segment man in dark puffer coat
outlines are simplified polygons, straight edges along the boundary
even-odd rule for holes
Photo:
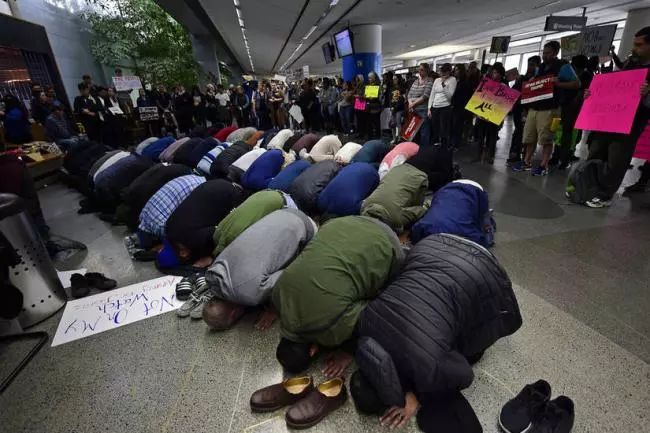
[[[471,364],[479,359],[484,351],[500,338],[514,333],[523,323],[509,277],[489,251],[475,243],[453,235],[430,235],[421,241],[410,251],[401,274],[361,312],[357,327],[359,338],[356,359],[360,369],[352,379],[352,393],[358,408],[362,411],[376,413],[397,413],[396,417],[385,417],[382,421],[400,424],[414,414],[420,401],[424,408],[417,417],[423,431],[432,431],[429,423],[468,423],[473,414],[473,426],[458,427],[452,431],[472,432],[480,430],[480,424],[459,391],[469,386],[474,378]],[[438,408],[442,401],[454,402],[446,416],[461,407],[465,413],[450,420],[431,420],[428,413],[439,409],[432,408],[434,400]]]
[[[210,168],[210,173],[213,178],[226,178],[229,173],[229,167],[238,159],[252,149],[252,146],[243,141],[239,141],[232,145],[219,154],[218,156],[212,164]]]
[[[312,165],[300,174],[293,182],[290,188],[289,193],[301,210],[309,215],[314,215],[319,212],[318,205],[318,201],[320,194],[340,170],[341,166],[333,160],[325,160]]]

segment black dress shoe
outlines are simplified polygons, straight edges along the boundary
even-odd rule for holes
[[[71,276],[71,293],[74,298],[80,298],[88,295],[90,290],[89,289],[88,282],[86,278],[80,274],[76,273]]]
[[[89,273],[86,273],[85,277],[87,281],[88,285],[102,291],[114,289],[117,285],[115,280],[110,279],[106,277],[100,273],[93,272]]]

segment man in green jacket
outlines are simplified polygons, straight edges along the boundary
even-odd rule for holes
[[[427,174],[409,164],[404,164],[390,170],[382,180],[377,188],[362,204],[361,215],[372,217],[380,220],[392,228],[395,232],[400,233],[406,230],[415,222],[423,216],[427,209],[424,203],[428,185]]]
[[[278,360],[288,371],[299,372],[307,367],[318,346],[337,347],[350,340],[353,336],[359,314],[369,300],[373,299],[385,286],[392,275],[398,272],[403,256],[399,240],[390,228],[376,219],[360,216],[349,216],[331,220],[323,226],[303,251],[286,269],[273,288],[272,300],[281,318],[282,339],[277,352]]]
[[[214,257],[218,256],[226,247],[246,229],[270,213],[285,208],[290,208],[297,209],[297,207],[289,195],[277,190],[263,190],[252,195],[237,207],[220,222],[215,230],[213,238],[215,248],[213,252]]]

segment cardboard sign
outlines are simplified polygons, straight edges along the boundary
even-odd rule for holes
[[[294,120],[299,124],[303,122],[304,120],[304,116],[303,116],[301,108],[296,104],[295,104],[290,108],[289,113]]]
[[[366,108],[366,101],[358,97],[355,97],[354,108],[355,110],[364,111]]]
[[[553,80],[555,76],[549,75],[545,76],[537,77],[523,83],[521,97],[521,103],[526,104],[534,102],[553,98],[554,84]]]
[[[633,156],[636,158],[643,159],[650,162],[650,122],[649,122],[639,138],[636,145],[635,151]]]
[[[588,57],[597,56],[601,57],[608,56],[610,51],[617,28],[617,25],[607,25],[609,26],[588,27],[582,34],[582,42],[581,53]]]
[[[616,25],[610,25],[606,26],[589,27],[582,33],[561,38],[561,51],[563,59],[570,59],[575,56],[582,54],[588,57],[597,56],[601,57],[608,56],[615,34],[617,27]]]
[[[108,110],[114,115],[119,115],[124,114],[120,107],[108,107]]]
[[[493,37],[491,42],[490,53],[496,53],[498,54],[503,53],[507,53],[511,37],[512,36],[500,36],[498,37]]]
[[[139,76],[122,76],[120,77],[111,77],[115,88],[118,92],[124,91],[128,91],[143,88]]]
[[[561,46],[561,54],[563,59],[569,59],[569,60],[573,57],[582,53],[582,33],[577,34],[561,38],[560,42]]]
[[[379,96],[379,86],[375,85],[366,85],[364,91],[364,96],[367,98],[378,98]]]
[[[414,113],[409,113],[404,123],[400,132],[400,135],[404,141],[412,142],[419,130],[424,120],[424,119]]]
[[[596,75],[589,88],[590,96],[586,97],[574,128],[586,130],[630,134],[634,118],[641,98],[640,91],[641,85],[645,82],[648,70],[646,68]]]
[[[154,121],[159,119],[159,115],[158,108],[156,107],[139,107],[138,110],[139,110],[140,120],[143,121]]]
[[[113,329],[161,314],[175,310],[181,306],[183,302],[176,299],[175,294],[175,286],[183,278],[175,276],[167,276],[117,289],[80,299],[67,302],[60,322],[52,343],[52,347]]]
[[[472,96],[465,108],[472,113],[481,118],[497,125],[500,125],[520,96],[520,92],[510,88],[505,84],[487,78],[483,78],[480,84],[475,92]]]

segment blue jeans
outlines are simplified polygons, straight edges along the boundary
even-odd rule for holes
[[[353,121],[354,109],[352,105],[340,106],[341,125],[344,133],[350,133],[353,128]]]
[[[418,144],[421,146],[429,146],[431,139],[431,128],[432,126],[431,121],[428,117],[427,113],[423,111],[416,111],[415,113],[423,119],[423,121],[419,131],[420,138]]]

